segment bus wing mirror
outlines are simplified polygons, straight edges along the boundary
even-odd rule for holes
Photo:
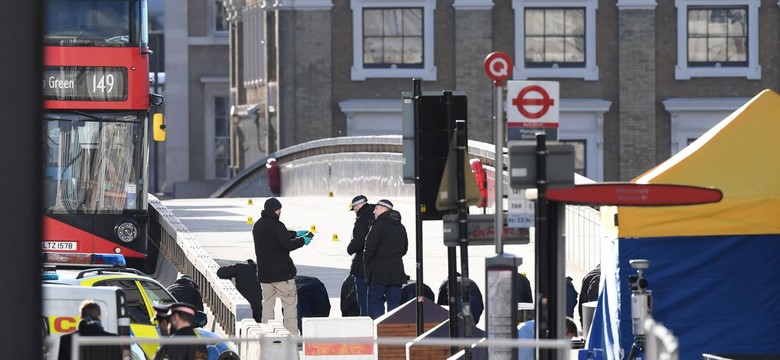
[[[155,113],[153,116],[153,137],[155,142],[161,142],[165,141],[166,137],[166,127],[164,119],[164,115],[160,113]]]

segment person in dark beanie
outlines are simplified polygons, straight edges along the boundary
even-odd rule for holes
[[[190,275],[183,275],[167,288],[168,290],[178,302],[187,303],[194,306],[198,310],[203,311],[204,309],[201,295],[198,286]]]
[[[247,300],[251,305],[253,317],[257,323],[262,323],[262,299],[262,288],[257,279],[257,267],[255,263],[252,259],[248,259],[244,262],[220,267],[217,271],[217,276],[222,279],[235,279],[235,287]]]
[[[297,271],[289,252],[310,244],[313,236],[310,232],[302,230],[297,232],[288,231],[286,227],[280,220],[282,205],[277,198],[269,198],[265,203],[260,219],[255,223],[252,231],[256,256],[257,268],[257,280],[261,283],[263,296],[263,308],[262,321],[266,323],[274,318],[274,310],[277,297],[281,301],[283,313],[283,323],[285,327],[292,335],[300,335],[297,323],[297,291],[294,279]]]
[[[377,202],[374,208],[375,219],[366,238],[364,253],[365,273],[368,291],[368,314],[373,320],[385,313],[385,302],[387,306],[387,312],[400,305],[401,293],[401,288],[408,278],[405,273],[402,258],[408,251],[408,241],[406,229],[401,222],[401,214],[393,208],[393,204],[388,200],[383,199]]]
[[[374,217],[373,214],[374,206],[368,203],[368,199],[363,195],[359,195],[352,199],[350,210],[355,212],[356,217],[352,233],[352,238],[349,243],[347,249],[348,254],[353,256],[349,274],[353,277],[355,292],[356,299],[361,316],[367,316],[367,291],[364,267],[364,249],[366,237]]]
[[[116,334],[105,331],[102,326],[101,319],[101,310],[98,304],[92,300],[84,300],[80,306],[81,320],[78,326],[78,330],[73,333],[68,334],[61,337],[59,349],[58,360],[70,360],[73,346],[73,334],[76,333],[80,336],[117,336]],[[120,346],[116,345],[105,345],[101,346],[81,346],[79,359],[98,360],[121,360],[123,356]]]

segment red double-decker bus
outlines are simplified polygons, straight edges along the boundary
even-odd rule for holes
[[[156,113],[162,102],[161,96],[150,93],[147,6],[146,0],[46,0],[45,4],[44,31],[44,67],[42,78],[44,105],[44,190],[43,252],[48,263],[90,263],[96,254],[123,254],[129,266],[141,268],[147,253],[147,195],[149,188],[148,166],[150,141],[164,139],[162,115]]]

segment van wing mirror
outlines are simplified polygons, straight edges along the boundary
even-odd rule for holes
[[[155,142],[161,142],[165,141],[166,137],[166,127],[164,119],[164,115],[160,113],[155,113],[153,116],[153,137]]]

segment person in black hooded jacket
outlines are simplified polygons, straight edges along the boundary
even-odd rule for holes
[[[257,279],[261,283],[263,295],[263,308],[262,321],[266,323],[274,318],[274,310],[277,297],[281,300],[283,313],[283,323],[285,327],[292,335],[300,335],[297,323],[297,291],[294,278],[297,274],[297,270],[290,256],[290,252],[309,244],[313,235],[307,231],[288,231],[285,225],[279,220],[282,206],[277,198],[269,198],[265,203],[260,219],[256,222],[253,228],[253,234],[254,244],[257,261]]]
[[[365,273],[368,291],[368,314],[371,318],[375,319],[385,313],[385,301],[388,312],[400,305],[401,293],[401,288],[408,278],[405,273],[402,259],[408,249],[408,240],[405,228],[401,222],[401,216],[399,212],[394,210],[391,202],[383,199],[377,202],[374,208],[375,219],[366,238],[364,254]]]
[[[260,284],[257,279],[257,267],[255,263],[252,259],[247,259],[245,262],[222,266],[217,270],[217,276],[222,279],[235,279],[235,287],[239,292],[251,305],[253,317],[258,323],[262,323],[262,289]]]
[[[365,241],[371,224],[374,218],[373,212],[374,206],[368,203],[368,199],[363,195],[358,195],[353,200],[351,204],[351,210],[355,212],[356,218],[352,233],[352,238],[349,243],[347,249],[348,254],[353,256],[350,270],[350,274],[353,278],[356,298],[360,316],[367,316],[367,291],[364,268],[364,252]]]

